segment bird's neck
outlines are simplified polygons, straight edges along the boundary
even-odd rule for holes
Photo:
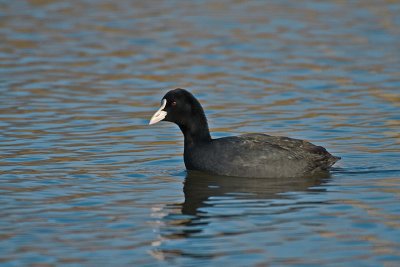
[[[211,138],[210,134],[206,117],[202,114],[197,116],[197,118],[192,118],[192,120],[179,126],[184,136],[184,140],[185,146],[191,146],[202,143],[210,142]]]

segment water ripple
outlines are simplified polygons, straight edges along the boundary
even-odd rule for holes
[[[0,147],[0,264],[7,266],[46,265],[192,266],[197,265],[215,266],[225,264],[245,266],[286,265],[322,266],[337,265],[395,266],[400,260],[399,225],[400,140],[399,92],[400,5],[393,1],[351,1],[278,1],[266,3],[262,1],[157,1],[153,3],[132,1],[67,1],[24,0],[2,2],[0,28]],[[146,126],[165,90],[176,87],[188,88],[199,98],[205,109],[214,138],[250,132],[260,132],[306,139],[325,147],[342,158],[328,177],[299,180],[247,180],[185,173],[182,156],[182,137],[177,128],[167,124]]]

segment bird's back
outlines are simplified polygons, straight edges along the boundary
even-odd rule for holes
[[[221,175],[252,177],[283,177],[300,176],[321,171],[327,170],[340,158],[332,156],[326,149],[303,140],[277,136],[272,136],[264,134],[244,134],[244,135],[214,139],[210,143],[185,148],[185,163],[187,168],[197,170],[210,172]]]

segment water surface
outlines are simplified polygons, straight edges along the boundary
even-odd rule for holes
[[[0,265],[5,266],[172,266],[222,266],[283,266],[397,266],[400,261],[400,93],[400,4],[393,1],[217,1],[75,1],[20,0],[0,3],[0,221]],[[342,158],[329,177],[302,179],[245,179],[186,173],[182,159],[183,139],[177,127],[165,122],[148,127],[148,121],[166,91],[177,87],[189,88],[200,100],[206,110],[213,138],[251,132],[262,132],[310,140]]]

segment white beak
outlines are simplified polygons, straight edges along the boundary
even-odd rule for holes
[[[167,102],[165,98],[164,100],[163,98],[161,106],[155,113],[151,118],[149,122],[149,125],[151,125],[156,123],[162,120],[166,117],[167,113],[167,112],[163,110],[165,107]]]

